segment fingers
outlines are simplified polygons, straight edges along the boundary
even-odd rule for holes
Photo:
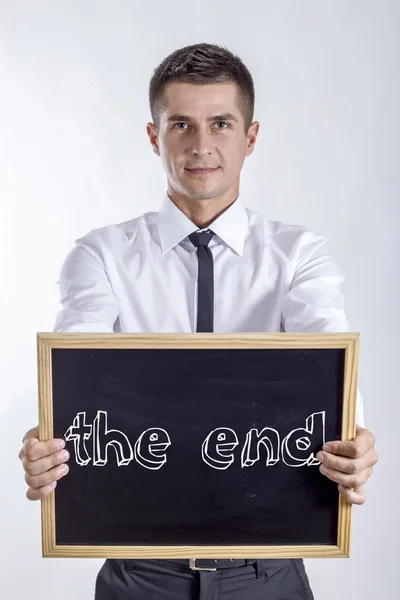
[[[66,449],[36,461],[29,461],[24,456],[22,460],[25,470],[25,480],[29,487],[26,493],[27,498],[31,500],[37,500],[45,498],[55,488],[57,481],[69,473],[69,466],[65,463],[69,458],[69,453]]]
[[[316,458],[327,467],[349,474],[355,474],[359,473],[366,468],[375,465],[378,459],[377,455],[373,448],[370,448],[361,458],[352,458],[344,457],[322,451],[317,453]]]
[[[321,473],[333,481],[340,484],[345,487],[350,488],[356,488],[360,487],[366,483],[370,476],[372,472],[372,467],[368,467],[364,469],[360,472],[356,474],[347,474],[325,466],[323,463],[319,468]]]
[[[365,492],[363,487],[359,487],[352,490],[348,488],[338,485],[339,492],[344,498],[348,502],[352,504],[361,505],[366,502],[366,497]]]
[[[64,463],[68,460],[70,456],[66,449],[57,452],[45,457],[34,461],[30,461],[27,456],[22,457],[22,461],[23,467],[27,475],[29,475],[32,477],[36,477],[47,472],[53,468]],[[38,487],[41,485],[45,485],[44,479],[43,482],[41,481],[34,487]]]
[[[371,432],[357,425],[356,432],[357,430],[357,435],[353,440],[345,441],[336,440],[327,442],[324,446],[327,445],[332,453],[352,458],[359,458],[375,445],[375,437]]]
[[[35,500],[40,500],[44,498],[50,494],[56,486],[57,482],[56,481],[51,484],[37,489],[29,487],[26,493],[26,497],[30,500],[34,501]]]
[[[65,444],[64,440],[56,438],[46,441],[41,442],[36,438],[27,438],[24,443],[23,448],[23,455],[30,461],[34,461],[47,456],[56,452],[63,448],[64,448]]]
[[[65,476],[68,472],[69,468],[66,462],[69,458],[69,452],[64,447],[66,442],[62,439],[55,438],[47,441],[39,441],[38,436],[39,435],[38,426],[28,431],[23,438],[23,446],[18,455],[25,471],[25,480],[29,487],[26,493],[27,498],[31,500],[38,500],[44,498],[55,488],[58,480]]]
[[[30,473],[26,471],[25,476],[25,480],[29,487],[32,488],[37,489],[44,486],[47,486],[60,479],[68,473],[69,469],[68,464],[62,463],[51,469],[47,470],[36,475]]]

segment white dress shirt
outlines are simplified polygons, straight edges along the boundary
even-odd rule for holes
[[[78,239],[62,265],[59,280],[61,308],[57,315],[54,332],[196,332],[197,312],[197,283],[198,267],[197,250],[187,236],[199,229],[171,200],[166,192],[159,212],[148,212],[128,221],[95,229]],[[345,315],[342,288],[344,277],[332,254],[327,238],[305,227],[270,220],[265,216],[243,206],[243,195],[239,195],[234,203],[207,227],[215,233],[209,244],[214,259],[214,332],[351,332]],[[358,388],[356,422],[364,428],[363,401]]]

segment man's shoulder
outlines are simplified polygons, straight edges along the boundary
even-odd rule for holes
[[[150,227],[156,223],[157,211],[149,211],[128,220],[116,223],[113,223],[92,229],[77,239],[76,243],[80,245],[104,244],[108,245],[118,240],[125,239],[133,237],[140,227],[152,228]]]
[[[288,222],[270,218],[266,215],[252,209],[246,207],[246,211],[248,215],[250,228],[255,231],[260,227],[266,240],[280,242],[289,241],[293,242],[306,243],[310,241],[327,241],[327,237],[323,234],[303,224]]]

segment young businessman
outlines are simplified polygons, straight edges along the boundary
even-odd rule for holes
[[[203,43],[182,48],[169,55],[156,69],[150,82],[149,99],[153,121],[146,126],[153,151],[160,157],[167,176],[167,190],[159,211],[146,213],[127,222],[96,229],[78,240],[63,264],[59,279],[62,308],[57,316],[54,331],[107,332],[187,332],[204,331],[227,332],[270,332],[289,331],[342,332],[351,331],[345,315],[341,287],[343,276],[331,253],[327,239],[305,227],[274,221],[246,207],[239,193],[240,174],[245,158],[253,152],[260,124],[253,121],[254,89],[251,74],[239,58],[221,46]],[[201,560],[190,566],[189,560],[106,560],[97,577],[95,596],[97,600],[208,599],[256,600],[313,599],[302,559],[258,560]],[[349,503],[364,504],[364,487],[378,458],[374,448],[374,436],[364,426],[362,396],[357,392],[357,436],[350,442],[330,441],[317,456],[322,474],[338,483],[339,490]],[[68,471],[68,455],[62,440],[38,441],[38,427],[25,433],[20,454],[28,487],[27,496],[31,501],[45,498]]]

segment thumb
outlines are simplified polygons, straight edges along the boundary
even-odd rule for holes
[[[22,440],[22,444],[23,443],[29,438],[34,438],[38,440],[39,442],[39,426],[37,425],[36,427],[32,428],[26,432]]]

